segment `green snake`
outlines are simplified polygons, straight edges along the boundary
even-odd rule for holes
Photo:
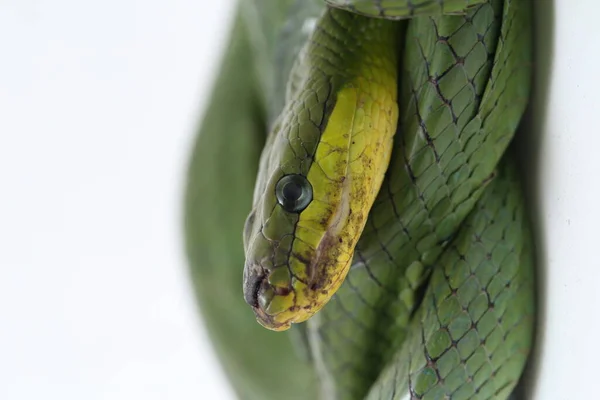
[[[512,150],[509,146],[528,103],[532,63],[531,34],[532,5],[526,0],[248,0],[240,3],[222,66],[193,152],[188,179],[185,216],[186,245],[199,304],[217,352],[240,398],[249,399],[505,399],[511,395],[523,372],[533,340],[535,303],[532,241]],[[243,265],[243,295],[239,284]]]

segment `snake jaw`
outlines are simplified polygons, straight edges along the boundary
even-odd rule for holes
[[[270,330],[277,331],[285,331],[291,327],[291,322],[288,321],[284,322],[276,322],[275,317],[268,314],[263,310],[259,307],[253,307],[254,312],[258,323],[262,326]]]
[[[269,311],[270,306],[277,297],[284,296],[290,293],[283,293],[279,290],[269,283],[269,273],[259,264],[254,263],[245,265],[244,272],[244,284],[243,288],[244,298],[247,304],[251,306],[255,314],[257,321],[264,327],[276,331],[281,331],[289,329],[291,325],[291,321],[277,321],[278,313],[271,314]]]

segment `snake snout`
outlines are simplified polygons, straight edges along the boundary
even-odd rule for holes
[[[258,297],[259,299],[259,293],[261,288],[265,282],[266,275],[261,267],[256,265],[249,265],[247,264],[244,269],[244,284],[243,289],[244,299],[246,303],[255,308],[259,306]]]
[[[274,289],[269,282],[268,273],[262,266],[255,264],[246,264],[244,271],[244,281],[243,288],[244,298],[247,304],[251,306],[255,314],[257,320],[260,324],[269,329],[279,331],[288,329],[290,326],[290,321],[278,321],[277,317],[271,314],[270,306],[276,294]]]

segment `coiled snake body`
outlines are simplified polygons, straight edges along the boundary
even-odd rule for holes
[[[186,198],[186,240],[200,304],[215,345],[241,398],[291,398],[390,399],[503,399],[509,397],[522,373],[532,343],[534,319],[533,265],[531,239],[510,144],[528,101],[531,70],[531,3],[526,0],[387,1],[367,0],[293,1],[256,0],[241,3],[228,51],[192,158]],[[245,298],[260,323],[271,330],[291,329],[289,333],[270,332],[254,323]],[[244,264],[243,298],[239,285]]]

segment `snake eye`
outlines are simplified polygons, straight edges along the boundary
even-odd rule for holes
[[[297,174],[283,176],[277,183],[275,190],[278,202],[286,211],[291,212],[298,213],[305,209],[312,200],[312,187],[308,181],[304,176]]]

